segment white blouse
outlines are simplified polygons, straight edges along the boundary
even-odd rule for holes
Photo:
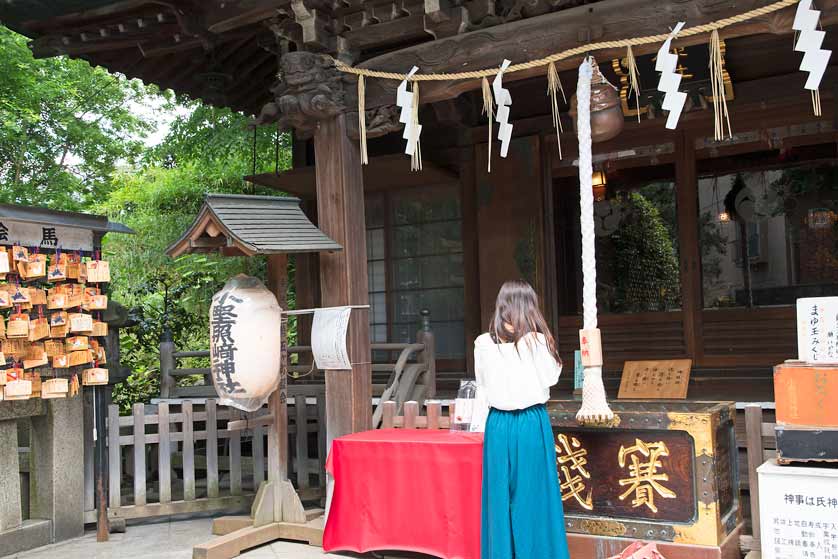
[[[528,333],[519,341],[517,349],[514,343],[495,343],[490,334],[486,333],[476,338],[474,351],[476,379],[478,386],[490,407],[502,410],[517,410],[544,403],[550,398],[550,387],[558,382],[562,367],[555,360],[549,351],[543,334]]]

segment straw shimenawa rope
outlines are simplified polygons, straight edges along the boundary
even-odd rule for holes
[[[357,87],[358,101],[359,131],[359,138],[361,161],[363,165],[368,165],[367,135],[366,131],[365,110],[365,83],[364,76],[360,75],[358,79]]]
[[[724,86],[724,76],[722,63],[723,59],[721,51],[721,41],[717,30],[714,30],[711,35],[711,39],[709,49],[709,59],[710,77],[712,89],[714,110],[714,128],[716,141],[722,141],[726,135],[732,139],[732,133]],[[725,123],[727,126],[727,133],[725,133]]]
[[[484,77],[481,82],[481,86],[483,101],[483,109],[482,114],[486,114],[488,117],[488,140],[487,147],[488,151],[487,160],[487,172],[491,173],[492,146],[493,136],[492,130],[493,126],[493,117],[494,113],[493,104],[493,98],[490,85],[489,84],[487,78]]]
[[[640,89],[639,74],[632,46],[628,46],[627,49],[626,62],[629,74],[629,93],[633,90],[635,95],[637,119],[640,123],[641,115],[639,102],[640,100]],[[713,33],[717,33],[715,29]]]
[[[562,160],[561,138],[560,134],[563,130],[557,98],[557,93],[561,92],[564,102],[567,103],[567,101],[555,63],[551,62],[548,66],[547,79],[548,86],[547,90],[550,101],[553,123],[556,133],[559,159]]]
[[[634,38],[599,42],[583,45],[535,60],[511,65],[503,73],[508,73],[546,66],[550,63],[601,50],[660,43],[669,37],[669,32],[660,34]],[[678,34],[679,38],[704,34],[732,25],[767,15],[790,6],[797,4],[799,0],[780,0],[774,3],[733,16],[705,24],[682,29]],[[424,74],[416,73],[409,79],[413,81],[451,81],[492,77],[497,74],[498,69],[495,67],[474,71],[452,73]],[[349,66],[335,58],[336,68],[342,72],[369,77],[401,81],[406,79],[406,74],[374,70]]]

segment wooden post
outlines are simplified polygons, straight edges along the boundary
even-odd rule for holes
[[[175,361],[174,356],[175,346],[173,341],[171,332],[167,328],[161,336],[159,345],[160,359],[160,372],[161,398],[170,398],[174,396],[175,382],[175,378],[171,375],[175,368]]]
[[[287,407],[287,377],[281,379],[279,390],[270,396],[268,408],[274,419],[274,424],[268,431],[268,481],[288,480],[288,430]],[[268,257],[268,288],[274,293],[281,308],[287,311],[287,268],[288,262],[286,254],[273,254]],[[285,360],[287,342],[284,331],[281,335],[283,347],[281,354],[281,360]],[[288,371],[280,371],[284,375]]]
[[[693,136],[681,130],[676,137],[676,193],[681,281],[681,291],[684,338],[687,356],[693,359],[694,366],[700,364],[703,358],[702,325],[702,290],[701,265],[698,232],[698,201],[696,167]]]
[[[473,346],[474,341],[480,334],[485,326],[481,324],[481,306],[479,260],[479,246],[477,234],[477,222],[478,206],[474,148],[471,144],[459,148],[459,169],[462,205],[463,257],[464,275],[465,279],[464,286],[465,310],[464,323],[466,339],[466,361],[468,374],[474,376],[474,353],[470,350]]]
[[[762,436],[762,427],[763,411],[760,404],[753,404],[745,406],[746,437],[748,472],[748,481],[749,487],[753,538],[756,545],[760,545],[761,531],[759,512],[759,497],[757,468],[762,464],[764,456]]]
[[[361,305],[368,304],[368,283],[367,274],[363,179],[358,146],[347,137],[346,117],[342,114],[336,117],[320,121],[314,134],[319,229],[344,247],[342,252],[320,254],[322,306]],[[368,311],[358,310],[352,312],[348,337],[348,350],[353,366],[351,371],[326,371],[327,413],[327,446],[336,437],[371,428],[371,359]]]
[[[106,486],[109,482],[108,475],[108,459],[104,441],[107,431],[105,417],[105,411],[107,407],[107,396],[104,388],[93,386],[93,393],[94,405],[96,409],[95,420],[96,439],[95,444],[95,487],[97,518],[97,542],[104,542],[109,540],[110,527],[107,512],[108,495]],[[119,428],[117,419],[116,430],[118,436]]]
[[[425,376],[426,390],[426,399],[435,399],[437,386],[436,369],[435,339],[431,327],[429,310],[423,309],[420,313],[422,317],[420,329],[417,334],[417,343],[425,344],[421,359],[426,362],[428,366],[428,370]]]

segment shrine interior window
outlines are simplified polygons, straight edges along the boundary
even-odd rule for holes
[[[722,157],[709,157],[698,160],[699,237],[702,268],[703,304],[706,309],[792,305],[800,297],[828,296],[838,294],[838,162],[835,142],[803,145],[777,140],[775,146],[762,145],[759,150]],[[778,130],[788,132],[790,126]]]
[[[456,184],[403,190],[367,196],[366,204],[369,284],[371,307],[371,325],[374,341],[413,342],[421,325],[421,311],[426,309],[430,312],[431,328],[435,334],[437,358],[462,360],[465,356],[462,221],[459,189]]]
[[[606,186],[595,191],[595,221],[597,276],[597,303],[600,312],[614,314],[679,310],[681,303],[679,253],[674,164],[663,163],[658,165],[627,167],[605,170]],[[573,175],[557,180],[555,189],[559,310],[561,315],[581,315],[582,274],[581,269],[581,240],[578,178]]]

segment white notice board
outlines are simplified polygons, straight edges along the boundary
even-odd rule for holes
[[[799,360],[808,363],[838,363],[838,297],[818,297],[814,298],[802,298],[797,300],[797,327]]]
[[[351,365],[346,345],[347,335],[351,310],[351,306],[315,310],[313,319],[311,336],[312,350],[317,367],[322,370],[351,370]]]
[[[773,459],[758,467],[761,528],[761,547],[762,559],[833,559],[838,556],[838,470],[826,468],[809,468],[789,466],[778,466]]]

